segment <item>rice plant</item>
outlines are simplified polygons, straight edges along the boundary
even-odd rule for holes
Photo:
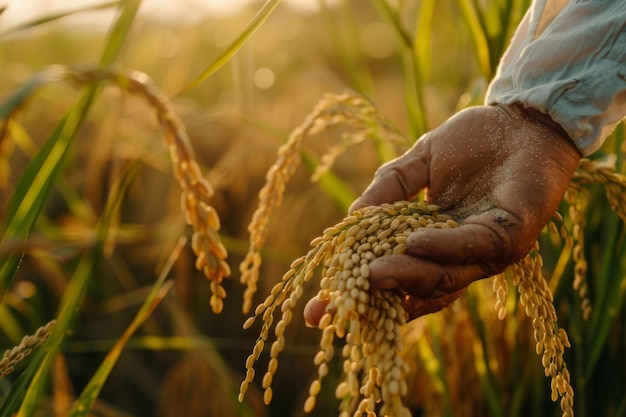
[[[275,0],[245,9],[240,16],[181,23],[146,20],[139,15],[141,1],[99,3],[40,18],[0,33],[0,66],[3,70],[0,105],[0,231],[0,342],[5,350],[0,385],[0,415],[30,415],[53,408],[58,415],[228,415],[239,416],[375,414],[438,416],[626,416],[624,372],[624,129],[620,125],[600,152],[581,162],[560,209],[529,257],[496,278],[475,284],[447,310],[406,323],[396,293],[369,292],[366,278],[370,258],[402,249],[403,234],[416,227],[457,227],[454,220],[419,202],[404,202],[347,215],[347,208],[368,182],[377,166],[404,151],[421,135],[463,107],[478,104],[528,0],[454,1],[321,1],[322,13],[301,15]],[[114,11],[106,32],[49,30],[66,19],[103,11]],[[333,303],[320,328],[305,328],[299,300],[319,294]],[[270,88],[255,85],[255,75],[274,74]]]

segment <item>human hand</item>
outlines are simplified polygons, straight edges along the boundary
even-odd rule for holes
[[[461,227],[450,229],[420,229],[407,237],[405,254],[379,257],[370,263],[370,280],[373,288],[388,289],[396,288],[406,292],[405,307],[410,319],[441,310],[458,298],[466,287],[473,282],[499,273],[528,254],[541,231],[558,208],[575,169],[582,156],[567,135],[548,117],[533,110],[522,110],[518,105],[477,106],[459,112],[436,129],[426,134],[405,154],[379,168],[372,183],[350,208],[350,212],[366,206],[415,198],[422,189],[427,189],[426,199],[460,221]],[[305,307],[305,320],[314,326],[323,314],[326,303],[313,298]]]

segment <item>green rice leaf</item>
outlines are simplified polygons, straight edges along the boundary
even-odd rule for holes
[[[488,36],[484,27],[481,23],[480,18],[475,8],[470,0],[457,0],[462,16],[469,30],[471,40],[471,44],[475,54],[478,65],[482,74],[486,79],[490,79],[492,71],[490,60],[490,51],[488,39]]]
[[[200,75],[189,83],[181,92],[187,91],[195,87],[201,83],[223,66],[230,58],[236,54],[247,41],[267,19],[280,2],[280,0],[267,0],[266,2],[236,39],[225,49],[223,53],[204,69]]]
[[[33,228],[50,191],[64,164],[65,159],[76,133],[80,127],[97,93],[97,85],[86,87],[78,102],[67,113],[37,155],[29,164],[18,182],[9,202],[9,210],[3,235],[0,239],[0,246],[18,247],[25,240]],[[125,6],[110,34],[100,62],[102,66],[110,65],[119,55],[141,0],[125,1]],[[34,77],[5,103],[0,108],[0,118],[6,118],[29,96],[38,88],[47,83],[61,79],[67,74],[62,67],[54,66]],[[0,300],[3,296],[18,269],[22,254],[15,252],[0,261]]]
[[[89,89],[68,113],[54,131],[35,158],[29,164],[17,184],[9,202],[9,210],[5,230],[0,242],[0,246],[16,247],[25,241],[34,226],[52,187],[62,168],[67,154],[75,134],[81,124],[94,97],[95,90]],[[0,300],[5,293],[18,268],[21,256],[18,250],[0,261]]]
[[[133,320],[106,356],[73,406],[68,415],[71,417],[78,417],[88,415],[103,386],[120,356],[125,346],[131,337],[140,326],[151,314],[167,293],[173,281],[165,281],[176,260],[179,256],[186,243],[186,238],[180,238],[166,264],[145,300]]]
[[[25,240],[32,229],[52,187],[62,168],[74,138],[98,92],[98,85],[93,85],[85,88],[77,103],[73,105],[34,159],[29,164],[19,181],[11,198],[7,226],[0,242],[0,247],[15,240]],[[18,417],[32,416],[40,403],[48,384],[48,376],[54,357],[59,350],[66,333],[70,328],[78,306],[82,299],[101,245],[104,240],[114,212],[116,212],[121,202],[121,196],[128,185],[131,175],[125,175],[125,181],[110,197],[105,214],[98,223],[98,245],[82,257],[64,294],[54,331],[42,350],[46,355],[37,355],[24,374],[23,383],[15,385],[9,394],[10,400],[3,404],[0,416],[13,416],[19,406]],[[108,38],[100,63],[104,66],[112,63],[116,59],[125,43],[126,37],[141,0],[124,1],[124,7]],[[5,293],[19,265],[20,254],[14,253],[0,262],[0,297]],[[35,82],[23,94],[24,98],[42,82]],[[11,112],[12,104],[7,107]]]
[[[99,258],[102,246],[106,240],[111,223],[117,215],[125,194],[130,185],[139,166],[139,162],[134,162],[130,168],[122,175],[119,182],[115,185],[110,193],[104,212],[96,227],[96,243],[80,260],[77,266],[61,301],[56,324],[50,337],[43,348],[46,353],[39,362],[34,362],[30,365],[37,369],[24,395],[17,417],[32,416],[38,408],[48,383],[48,377],[54,358],[61,348],[65,335],[71,328],[77,310],[93,274],[93,269]]]
[[[321,175],[317,181],[317,183],[320,187],[337,205],[343,212],[347,212],[352,202],[355,200],[356,196],[346,184],[336,175],[329,170]],[[319,164],[319,163],[312,153],[304,151],[301,153],[303,161],[312,173]]]
[[[496,417],[503,417],[505,414],[500,400],[502,396],[500,387],[498,385],[497,380],[490,365],[491,361],[489,355],[489,350],[490,344],[488,340],[488,330],[487,328],[488,322],[481,317],[478,308],[478,297],[472,288],[468,288],[467,295],[467,307],[470,314],[470,317],[480,341],[479,347],[480,352],[477,352],[476,359],[476,369],[479,376],[482,387],[485,394],[490,411],[490,415]]]
[[[122,8],[120,14],[108,35],[108,39],[105,46],[103,53],[100,60],[100,66],[105,67],[114,63],[117,59],[122,49],[126,42],[130,28],[135,18],[142,0],[123,0],[120,4]]]
[[[17,34],[53,21],[59,20],[69,16],[81,13],[108,9],[120,5],[124,0],[118,0],[97,4],[91,5],[63,12],[50,14],[18,25],[8,30],[0,35],[0,38],[7,37]],[[0,14],[9,7],[5,6],[0,8]]]
[[[590,378],[603,351],[613,325],[621,309],[626,291],[626,279],[622,279],[626,272],[626,246],[623,241],[623,223],[615,216],[611,234],[607,241],[607,248],[616,248],[612,250],[605,250],[602,260],[603,269],[597,280],[598,284],[598,294],[595,300],[586,341],[588,346],[584,374],[585,379]]]
[[[435,6],[435,0],[423,0],[419,9],[418,20],[413,39],[413,48],[416,59],[418,69],[420,76],[422,82],[426,82],[429,77],[431,60],[430,55],[430,46],[432,27],[432,22]]]

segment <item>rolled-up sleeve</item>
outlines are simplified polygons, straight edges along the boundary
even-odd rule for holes
[[[583,154],[587,155],[597,150],[619,122],[626,116],[626,0],[535,0],[525,15],[500,63],[495,77],[488,89],[485,101],[487,105],[518,103],[545,113],[562,126]]]

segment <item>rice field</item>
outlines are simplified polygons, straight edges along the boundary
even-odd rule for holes
[[[0,362],[0,416],[317,416],[370,414],[400,416],[626,416],[626,350],[624,296],[626,193],[624,128],[619,126],[601,150],[581,162],[560,208],[530,256],[500,276],[475,283],[449,308],[404,324],[390,294],[370,297],[363,278],[353,296],[333,298],[337,313],[323,319],[330,331],[307,327],[301,314],[307,299],[356,285],[359,276],[367,278],[368,246],[381,241],[379,230],[418,227],[405,218],[394,223],[395,215],[418,209],[414,220],[455,226],[453,219],[437,217],[435,207],[401,206],[361,213],[357,223],[346,211],[380,164],[404,152],[421,135],[464,107],[480,104],[498,61],[529,0],[319,1],[319,12],[306,12],[275,0],[251,3],[234,14],[177,19],[150,16],[141,0],[127,0],[80,6],[63,14],[36,15],[19,26],[7,25],[0,14],[0,344],[6,351]],[[386,333],[370,331],[381,315],[387,319],[391,355],[377,361],[375,352]],[[402,235],[396,234],[375,256],[401,249]],[[356,257],[340,253],[347,236]],[[398,366],[383,383],[384,363]],[[343,284],[331,277],[341,267],[346,270]],[[369,320],[345,319],[369,311]]]

